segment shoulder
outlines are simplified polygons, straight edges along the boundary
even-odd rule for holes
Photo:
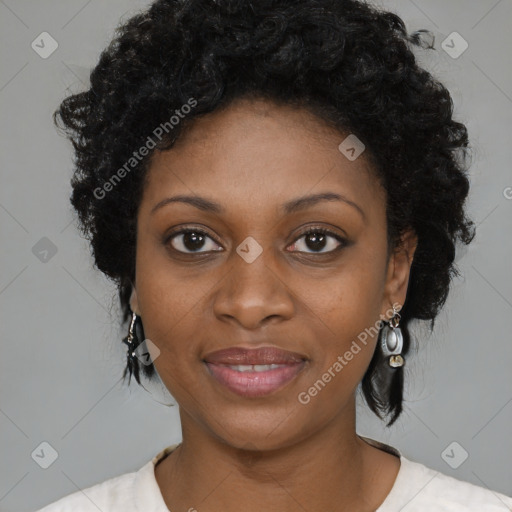
[[[368,443],[400,458],[401,465],[393,486],[387,497],[376,512],[430,512],[434,511],[453,512],[512,512],[512,497],[447,475],[403,456],[398,449],[379,441],[363,436],[358,436]]]
[[[70,512],[75,511],[79,512],[118,511],[124,511],[128,512],[134,510],[131,498],[132,489],[134,480],[137,472],[123,474],[100,483],[68,495],[44,507],[36,512]]]
[[[165,448],[137,471],[130,473],[125,473],[69,495],[44,507],[36,512],[99,512],[136,512],[148,510],[157,511],[168,511],[157,483],[155,476],[155,465],[170,454],[180,444],[174,444]]]
[[[394,488],[388,497],[393,499],[394,495],[401,500],[404,512],[413,511],[417,512],[435,510],[446,512],[507,512],[512,511],[512,498],[503,494],[447,475],[416,462],[410,460],[402,456],[401,461],[402,466]],[[382,512],[387,510],[383,507]]]
[[[42,508],[36,512],[99,512],[136,512],[148,510],[157,511],[167,511],[154,472],[155,465],[173,451],[180,444],[174,444],[165,448],[137,471],[123,474],[68,495]]]

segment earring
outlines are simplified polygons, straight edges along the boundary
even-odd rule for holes
[[[128,370],[131,378],[132,373],[134,374],[137,381],[140,385],[139,374],[139,370],[138,359],[135,353],[135,350],[139,344],[138,336],[137,336],[135,327],[135,323],[138,318],[136,313],[132,312],[132,317],[130,325],[129,330],[128,336],[121,341],[128,346],[127,355],[127,367],[124,372],[123,378]]]
[[[389,366],[395,368],[403,366],[405,361],[401,354],[403,347],[403,337],[401,329],[398,327],[401,317],[397,309],[393,306],[393,316],[382,329],[381,340],[381,348],[384,355],[387,359]]]

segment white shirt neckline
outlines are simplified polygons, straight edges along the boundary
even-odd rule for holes
[[[399,450],[381,442],[362,436],[358,436],[370,444],[400,458],[400,467],[392,487],[385,499],[375,512],[429,512],[433,510],[441,510],[445,512],[459,512],[463,510],[469,512],[512,512],[512,497],[447,475],[404,457]],[[73,493],[39,510],[38,512],[67,512],[79,510],[85,512],[95,512],[99,509],[114,512],[170,512],[166,505],[156,479],[155,470],[156,464],[174,450],[181,442],[165,448],[137,471],[126,473]]]

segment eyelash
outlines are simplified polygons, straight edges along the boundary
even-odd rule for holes
[[[325,252],[315,252],[293,251],[301,254],[314,255],[329,255],[338,251],[349,244],[348,240],[347,240],[336,233],[323,227],[312,227],[310,226],[299,233],[292,243],[291,245],[295,244],[303,237],[313,233],[316,234],[328,235],[336,239],[340,244],[339,246],[332,250]],[[171,233],[165,238],[164,243],[165,245],[169,245],[173,238],[179,235],[191,233],[195,233],[212,239],[217,245],[222,245],[208,233],[200,228],[186,228]],[[173,247],[170,247],[179,254],[190,255],[206,254],[213,251],[193,252],[186,252],[178,250]]]

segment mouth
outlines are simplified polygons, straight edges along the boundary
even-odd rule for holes
[[[303,356],[297,353],[285,351],[274,347],[266,347],[255,349],[247,349],[240,347],[235,347],[215,352],[206,356],[203,361],[212,377],[219,383],[237,395],[248,397],[260,397],[273,393],[290,383],[301,371],[305,367],[307,359]]]

